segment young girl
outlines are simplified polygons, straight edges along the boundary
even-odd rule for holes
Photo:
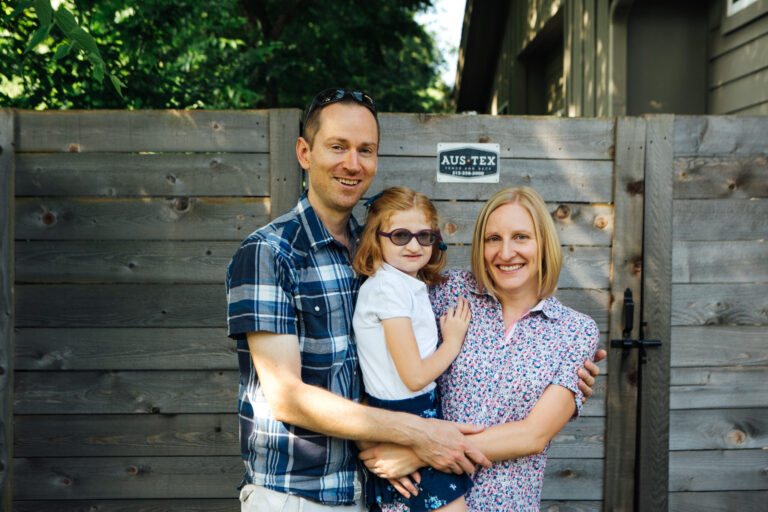
[[[440,319],[442,344],[437,348],[438,331],[426,288],[444,280],[439,273],[445,265],[445,254],[438,245],[441,239],[437,224],[437,211],[427,197],[404,187],[393,187],[386,190],[370,204],[365,226],[353,266],[358,273],[369,276],[360,289],[353,320],[353,325],[364,382],[371,406],[417,414],[423,417],[441,417],[434,380],[443,373],[459,353],[469,325],[470,313],[467,303],[462,299]],[[400,500],[414,512],[431,510],[460,511],[466,510],[463,496],[473,484],[468,476],[447,474],[429,467],[420,469],[419,495],[404,498],[385,480],[369,474],[366,485],[367,503],[389,504]]]

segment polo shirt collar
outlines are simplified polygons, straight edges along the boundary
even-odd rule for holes
[[[426,284],[422,281],[407,274],[392,266],[385,262],[382,262],[379,271],[395,276],[405,287],[415,293],[422,290],[426,290]]]
[[[308,200],[307,193],[304,191],[295,208],[297,216],[304,227],[308,237],[310,246],[315,251],[324,247],[332,243],[338,243],[323,224],[312,207]],[[359,242],[360,227],[353,215],[350,215],[347,227],[348,236],[354,252]]]

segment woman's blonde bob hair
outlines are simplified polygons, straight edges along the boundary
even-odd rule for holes
[[[360,243],[353,261],[353,268],[357,273],[369,276],[373,276],[380,266],[383,260],[379,237],[377,231],[386,229],[386,224],[395,212],[407,211],[413,208],[419,209],[425,216],[432,230],[439,232],[437,211],[429,199],[424,195],[416,192],[409,188],[399,186],[385,189],[380,196],[369,207],[364,229],[360,239]],[[440,274],[446,263],[445,251],[439,249],[437,241],[432,247],[432,254],[427,264],[418,271],[418,278],[428,285],[437,284],[447,279]]]
[[[486,202],[476,221],[472,240],[471,257],[471,269],[480,289],[488,291],[499,300],[500,292],[490,277],[484,256],[485,234],[488,218],[495,210],[504,205],[514,203],[518,203],[528,211],[532,217],[537,245],[538,287],[538,300],[548,297],[554,293],[559,277],[562,261],[562,253],[559,240],[553,220],[541,196],[533,189],[529,187],[511,187],[499,191]]]

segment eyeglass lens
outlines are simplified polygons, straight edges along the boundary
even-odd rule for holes
[[[390,238],[395,245],[402,246],[406,245],[410,242],[411,238],[416,237],[418,243],[423,246],[427,246],[431,245],[435,242],[436,238],[435,234],[431,231],[427,230],[422,230],[415,234],[405,229],[396,229],[390,233]]]

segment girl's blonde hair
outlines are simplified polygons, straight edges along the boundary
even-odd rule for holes
[[[439,232],[437,211],[429,199],[424,195],[416,192],[409,188],[397,186],[385,189],[377,199],[369,207],[365,225],[353,263],[354,270],[360,274],[371,276],[377,271],[383,261],[381,248],[377,231],[384,230],[386,224],[395,212],[406,211],[417,207],[426,217],[432,230]],[[418,271],[417,277],[428,285],[438,284],[446,279],[440,273],[446,262],[445,252],[439,249],[437,241],[432,247],[432,254],[427,264]]]
[[[471,270],[480,288],[486,290],[498,299],[501,294],[490,278],[484,256],[485,232],[489,216],[498,208],[506,204],[517,203],[526,209],[532,217],[537,245],[538,287],[537,298],[541,300],[553,294],[557,286],[562,262],[562,253],[559,240],[554,223],[545,203],[539,194],[533,189],[529,187],[511,187],[499,191],[487,201],[480,213],[475,224],[472,242],[471,255]]]

